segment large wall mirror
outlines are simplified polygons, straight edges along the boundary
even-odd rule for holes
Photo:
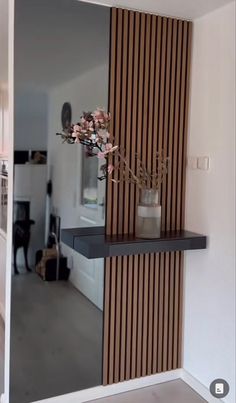
[[[10,393],[10,403],[28,403],[100,385],[102,381],[103,305],[104,263],[102,259],[88,260],[60,242],[60,228],[66,228],[104,225],[105,209],[105,182],[99,182],[94,174],[100,167],[97,159],[86,158],[83,146],[64,144],[56,134],[71,120],[76,124],[83,111],[91,111],[98,107],[108,108],[109,49],[110,13],[109,8],[72,0],[17,0],[15,4],[15,58],[14,177],[14,207],[12,289]]]

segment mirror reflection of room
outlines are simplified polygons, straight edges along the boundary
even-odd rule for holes
[[[103,289],[104,275],[104,259],[88,260],[61,242],[60,233],[62,228],[98,226],[104,225],[105,209],[105,181],[98,182],[99,160],[87,158],[84,146],[74,147],[61,141],[56,135],[77,119],[83,112],[101,107],[107,108],[108,97],[109,35],[110,14],[108,8],[73,0],[18,0],[15,5],[15,30],[14,157],[14,200],[11,336],[10,403],[27,403],[88,388],[102,384]]]

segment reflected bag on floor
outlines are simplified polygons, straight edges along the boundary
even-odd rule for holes
[[[54,248],[50,248],[48,249],[40,250],[36,252],[36,273],[45,281],[55,281],[57,278],[57,250]],[[67,281],[69,278],[70,270],[67,266],[67,258],[63,256],[60,256],[59,261],[59,273],[58,280],[63,280]]]

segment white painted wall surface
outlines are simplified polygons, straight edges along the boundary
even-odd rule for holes
[[[194,22],[192,73],[190,120],[188,152],[188,156],[210,156],[210,171],[187,170],[186,228],[204,234],[208,235],[208,247],[206,251],[186,252],[185,269],[185,296],[184,313],[185,317],[184,338],[184,369],[196,378],[207,387],[215,378],[223,378],[229,382],[231,390],[229,395],[225,398],[225,402],[230,403],[235,402],[235,249],[235,2],[226,6],[199,19]]]
[[[25,87],[15,88],[15,119],[14,146],[15,150],[47,150],[48,121],[48,96],[46,92],[35,89]],[[16,61],[16,71],[17,69],[17,59]]]
[[[49,99],[49,123],[48,146],[48,162],[51,168],[51,176],[53,183],[53,189],[52,204],[62,219],[61,227],[72,227],[80,224],[80,217],[81,213],[78,208],[80,198],[81,180],[81,166],[82,148],[79,144],[75,145],[62,144],[61,138],[55,135],[57,132],[61,132],[61,111],[63,103],[69,101],[72,106],[72,121],[77,123],[83,111],[93,110],[98,106],[107,108],[108,99],[108,59],[104,64],[89,70],[85,73],[70,81],[61,85],[51,91]]]

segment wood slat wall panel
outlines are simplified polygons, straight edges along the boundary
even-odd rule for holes
[[[156,152],[163,150],[172,159],[169,174],[160,188],[160,198],[162,206],[162,230],[178,229],[184,226],[185,165],[187,138],[188,104],[191,46],[191,22],[184,21],[137,12],[112,8],[111,13],[111,32],[109,109],[112,115],[111,130],[117,144],[121,145],[132,168],[136,168],[135,152],[150,169],[156,169]],[[105,262],[103,383],[105,385],[177,368],[181,366],[183,267],[183,252],[168,252],[164,253],[108,258]],[[107,189],[107,206],[106,229],[107,234],[133,233],[135,229],[135,213],[139,195],[138,189],[133,185],[125,183],[114,184],[108,180]]]

